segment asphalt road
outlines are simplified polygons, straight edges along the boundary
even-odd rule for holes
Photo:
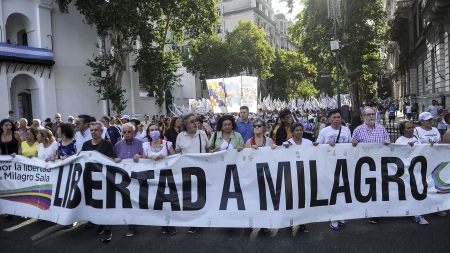
[[[266,233],[259,229],[202,228],[195,234],[187,234],[187,228],[179,228],[176,235],[159,234],[160,227],[144,226],[138,227],[133,237],[124,237],[128,226],[113,226],[113,239],[108,243],[101,242],[101,235],[94,235],[95,227],[89,230],[84,229],[84,224],[68,229],[50,222],[16,217],[10,222],[0,221],[0,252],[6,253],[35,252],[109,252],[212,252],[216,253],[225,252],[428,252],[450,252],[450,242],[448,234],[450,224],[450,217],[440,217],[434,214],[430,214],[425,216],[431,225],[420,225],[414,222],[411,217],[384,218],[376,225],[369,224],[366,219],[351,220],[347,221],[347,226],[334,230],[330,229],[328,223],[317,223],[309,224],[310,233],[299,232],[298,227],[279,229]]]

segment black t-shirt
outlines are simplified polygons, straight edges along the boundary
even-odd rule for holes
[[[102,154],[106,156],[111,158],[115,158],[114,150],[113,149],[112,145],[109,141],[101,140],[97,145],[93,145],[91,141],[91,140],[84,142],[81,151],[97,151]]]
[[[168,141],[172,142],[173,146],[176,147],[176,140],[179,133],[173,128],[169,128],[164,135],[166,137]]]

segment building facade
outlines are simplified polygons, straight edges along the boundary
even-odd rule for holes
[[[289,39],[287,28],[293,22],[286,19],[285,15],[280,13],[275,14],[272,4],[272,0],[223,0],[217,4],[217,9],[220,19],[220,21],[215,30],[220,38],[225,41],[226,31],[230,32],[234,30],[237,25],[239,20],[252,20],[254,24],[264,30],[267,41],[272,47],[288,51],[296,51],[297,49],[295,45]]]
[[[94,87],[88,86],[88,80],[92,70],[86,66],[87,60],[101,53],[101,49],[95,45],[101,45],[101,39],[97,36],[95,28],[90,27],[83,23],[83,16],[70,4],[68,14],[61,14],[57,5],[51,0],[0,0],[0,118],[7,117],[9,109],[14,111],[14,119],[27,118],[30,123],[32,118],[44,119],[48,117],[53,119],[54,113],[58,112],[62,114],[63,120],[66,120],[68,115],[88,114],[97,117],[107,114],[105,100],[98,101],[99,96],[95,91]],[[123,87],[126,91],[125,97],[128,101],[126,109],[122,114],[134,115],[138,116],[144,114],[158,114],[159,110],[153,97],[149,97],[139,91],[139,80],[138,73],[132,71],[131,64],[134,56],[130,56],[127,62],[122,82]],[[182,103],[184,96],[195,98],[195,91],[184,91],[183,83],[188,84],[195,88],[195,77],[181,77],[180,82],[168,96],[168,100]],[[111,111],[111,115],[116,114]]]
[[[392,82],[394,99],[401,107],[405,102],[418,103],[420,110],[424,110],[430,105],[432,100],[438,100],[445,107],[449,107],[450,87],[450,68],[449,64],[450,52],[450,0],[386,0],[385,5],[391,30],[391,41],[386,46],[384,51],[386,62],[384,73],[384,77]]]

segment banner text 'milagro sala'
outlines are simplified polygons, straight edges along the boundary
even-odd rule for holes
[[[66,225],[78,220],[89,220],[97,224],[132,224],[213,227],[257,227],[278,228],[313,222],[383,216],[410,216],[450,209],[450,194],[443,194],[450,190],[450,169],[448,165],[450,145],[417,145],[413,147],[396,145],[362,144],[353,147],[349,144],[340,144],[333,148],[329,145],[278,147],[274,150],[267,148],[223,151],[211,154],[173,155],[156,162],[146,159],[136,163],[130,160],[116,163],[96,152],[84,152],[80,155],[70,157],[66,160],[46,163],[42,160],[35,158],[0,156],[0,212],[42,219]]]

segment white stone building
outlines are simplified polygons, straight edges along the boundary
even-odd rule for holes
[[[68,115],[90,114],[98,118],[106,114],[106,104],[105,100],[98,102],[98,94],[87,84],[91,69],[84,64],[93,56],[101,53],[95,44],[102,44],[94,29],[83,23],[83,16],[70,4],[68,14],[61,14],[56,3],[51,0],[0,0],[0,118],[7,117],[9,109],[14,111],[14,120],[24,117],[31,121],[34,117],[42,120],[49,117],[53,120],[54,113],[59,112],[65,121]],[[158,114],[158,109],[152,97],[147,97],[145,93],[140,93],[138,74],[131,69],[132,56],[130,56],[123,78],[123,86],[126,90],[125,98],[129,100],[126,109],[122,114],[134,115],[151,114]],[[196,97],[195,88],[195,77],[185,74],[167,97],[175,102],[188,104],[185,100]]]

